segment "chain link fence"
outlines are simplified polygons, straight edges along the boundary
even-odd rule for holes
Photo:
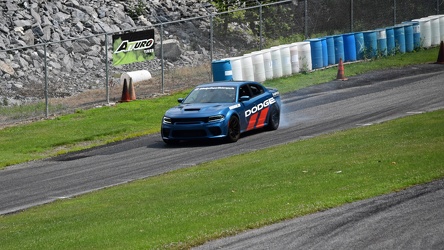
[[[212,81],[211,61],[238,56],[280,44],[302,41],[308,38],[387,27],[412,19],[439,14],[443,4],[443,0],[371,0],[306,0],[292,1],[288,0],[274,3],[262,3],[258,1],[223,12],[215,13],[208,10],[208,15],[190,19],[170,21],[159,17],[159,22],[149,27],[137,27],[138,30],[155,29],[156,45],[156,58],[152,61],[112,67],[112,32],[96,34],[64,41],[58,41],[56,36],[49,42],[28,47],[0,51],[0,128],[14,123],[51,117],[85,108],[107,105],[120,101],[123,86],[119,82],[120,74],[128,71],[147,70],[151,73],[152,79],[139,83],[135,87],[138,99],[145,99],[192,87],[199,83]],[[176,41],[180,46],[180,56],[170,58],[167,44],[171,41]],[[132,31],[133,29],[118,32]]]

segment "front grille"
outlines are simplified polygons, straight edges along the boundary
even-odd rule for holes
[[[205,131],[206,130],[174,130],[172,134],[173,137],[181,138],[196,137],[204,137],[207,135]]]
[[[172,118],[171,120],[173,124],[194,124],[207,123],[208,121],[208,117],[204,117],[200,118]]]

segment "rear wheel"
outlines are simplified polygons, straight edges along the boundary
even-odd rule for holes
[[[226,139],[227,142],[236,142],[240,137],[240,127],[239,118],[236,116],[231,116],[231,117],[228,124],[228,133]]]
[[[270,108],[270,112],[267,129],[270,130],[274,130],[278,129],[280,121],[280,111],[277,105],[272,105]]]

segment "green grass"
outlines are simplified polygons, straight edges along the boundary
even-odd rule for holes
[[[73,114],[58,117],[54,119],[41,121],[7,128],[0,130],[0,169],[5,167],[23,162],[45,158],[72,151],[83,149],[133,137],[159,132],[161,117],[167,109],[177,104],[177,98],[186,96],[186,91],[169,96],[146,100],[142,100],[126,103],[122,103],[112,107],[106,107],[87,110],[80,110]],[[437,58],[438,47],[417,52],[403,54],[360,63],[349,64],[345,65],[345,73],[347,77],[375,70],[399,67],[406,65],[435,62]],[[337,67],[330,68],[309,73],[304,73],[265,82],[265,86],[277,87],[281,93],[285,93],[309,86],[335,80],[337,72]]]
[[[444,177],[444,110],[408,117],[380,124],[335,133],[207,163],[119,186],[33,208],[20,213],[0,217],[1,249],[182,249],[197,245],[211,239],[235,234],[239,232],[338,206],[343,204],[400,190],[413,185],[427,182]]]
[[[35,122],[29,124],[11,127],[0,130],[0,168],[10,165],[31,160],[45,158],[51,156],[85,148],[152,133],[158,132],[160,128],[160,123],[162,115],[166,109],[177,103],[177,98],[186,94],[184,93],[177,93],[174,95],[166,97],[120,104],[113,106],[99,108],[88,110],[78,110],[73,114],[56,117],[55,119]]]
[[[33,116],[37,116],[45,113],[46,108],[46,104],[42,101],[43,102],[39,102],[32,104],[22,105],[16,106],[12,106],[6,107],[8,103],[6,101],[4,104],[5,106],[0,105],[0,116],[4,116],[9,118],[10,119],[25,119]],[[62,104],[58,104],[54,105],[49,104],[48,107],[48,112],[51,113],[61,111],[66,108]]]

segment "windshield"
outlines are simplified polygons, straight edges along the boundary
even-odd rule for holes
[[[234,87],[228,87],[218,86],[216,87],[198,87],[193,90],[183,102],[187,104],[192,103],[231,103],[235,102],[236,92]]]

